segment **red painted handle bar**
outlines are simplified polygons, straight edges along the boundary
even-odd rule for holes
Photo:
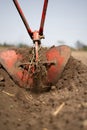
[[[34,33],[31,29],[27,21],[21,8],[18,2],[18,0],[13,0],[14,3],[21,17],[26,28],[28,33],[33,41],[35,38],[33,38],[33,33]],[[38,40],[41,39],[41,38],[43,35],[44,24],[46,15],[47,8],[48,2],[48,0],[44,0],[44,2],[42,14],[40,26],[39,31],[37,31],[39,35],[40,36]]]

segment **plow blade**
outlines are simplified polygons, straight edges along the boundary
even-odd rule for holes
[[[21,61],[23,57],[23,55],[19,53],[15,53],[17,52],[14,50],[3,50],[5,51],[0,51],[0,63],[14,81],[17,84],[21,87],[28,88],[26,87],[30,88],[34,86],[35,86],[34,79],[34,78],[31,74],[30,72],[25,69],[20,67],[19,64]],[[67,46],[60,46],[56,47],[53,47],[48,50],[45,54],[46,54],[46,60],[49,62],[54,61],[55,64],[51,64],[46,68],[47,72],[47,74],[45,78],[43,80],[43,84],[47,85],[49,85],[47,86],[56,84],[58,80],[61,75],[62,71],[63,71],[65,66],[68,61],[71,52],[69,47]]]

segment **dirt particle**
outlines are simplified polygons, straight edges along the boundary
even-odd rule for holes
[[[0,76],[0,82],[5,81],[4,77],[2,76]]]
[[[55,90],[56,88],[56,86],[51,86],[51,90]]]

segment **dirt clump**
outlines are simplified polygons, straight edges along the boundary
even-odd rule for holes
[[[87,128],[87,66],[82,63],[82,62],[75,59],[71,56],[57,84],[56,85],[51,87],[51,89],[47,92],[36,94],[28,90],[23,89],[21,88],[16,84],[14,82],[1,65],[0,68],[0,130],[65,130],[86,130]]]
[[[81,63],[82,62],[77,60],[71,56],[65,68],[63,73],[62,74],[62,75],[57,84],[57,87],[60,88],[68,87],[68,89],[73,89],[74,86],[80,87],[84,86],[85,88],[87,85],[87,66],[85,66],[85,65]]]

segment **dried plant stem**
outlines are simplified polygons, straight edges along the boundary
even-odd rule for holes
[[[3,90],[2,92],[7,95],[13,97],[16,95],[10,93]]]
[[[56,109],[57,110],[53,112],[53,116],[57,116],[60,111],[61,111],[65,104],[64,102]]]

